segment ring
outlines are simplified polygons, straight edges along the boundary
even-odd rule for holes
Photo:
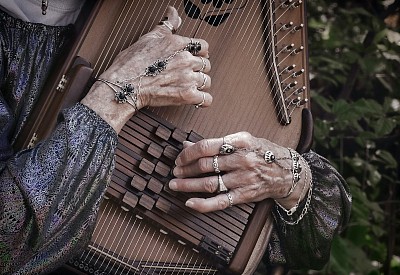
[[[222,177],[219,173],[218,175],[218,193],[224,193],[228,191],[228,190],[222,179]]]
[[[222,172],[219,170],[218,159],[218,155],[215,155],[213,158],[213,164],[214,172],[218,174],[218,173]]]
[[[275,160],[275,156],[273,152],[271,151],[266,151],[264,155],[264,160],[269,164],[274,162]]]
[[[204,68],[205,70],[206,64],[205,59],[202,57],[200,57],[200,58],[202,62],[202,66],[200,70],[199,71],[199,72],[203,72]]]
[[[229,202],[229,207],[232,207],[233,205],[233,200],[232,195],[228,192],[229,193],[225,193],[228,198]]]
[[[199,73],[202,74],[203,78],[203,82],[201,86],[196,89],[201,90],[205,87],[207,80],[206,75],[202,72]]]
[[[194,105],[196,109],[200,108],[205,102],[205,94],[203,91],[203,97],[201,102],[199,103]]]
[[[232,145],[225,142],[225,138],[223,136],[223,143],[220,148],[219,153],[219,154],[224,155],[226,155],[234,153],[235,149],[236,148]]]
[[[190,39],[190,43],[186,46],[186,50],[188,50],[192,55],[196,55],[200,52],[201,48],[201,43],[196,41],[195,43],[192,39],[191,37]]]
[[[163,25],[169,29],[173,34],[174,32],[175,34],[176,30],[172,24],[170,22],[166,20],[163,20],[158,24]]]

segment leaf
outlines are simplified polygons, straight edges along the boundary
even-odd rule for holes
[[[397,169],[398,165],[398,164],[397,160],[393,157],[391,153],[385,150],[377,150],[375,154],[376,154],[377,158],[381,160],[385,165],[386,168],[393,169]]]

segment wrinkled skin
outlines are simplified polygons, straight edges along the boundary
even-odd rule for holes
[[[192,41],[201,43],[201,51],[195,56],[188,51],[181,52],[169,61],[166,69],[156,76],[144,77],[141,82],[140,94],[137,103],[138,109],[148,106],[166,106],[170,105],[199,104],[204,100],[202,107],[210,106],[213,97],[207,92],[211,84],[211,80],[207,73],[212,68],[208,59],[208,43],[200,38]],[[157,25],[152,31],[144,35],[135,43],[120,53],[115,59],[113,63],[99,78],[114,82],[130,79],[144,73],[145,69],[159,59],[163,59],[184,48],[191,42],[190,38],[173,34],[169,28],[163,25]],[[127,103],[119,104],[114,99],[114,92],[107,84],[97,81],[92,87],[88,94],[81,102],[93,110],[114,128],[118,134],[125,122],[135,113],[135,108]],[[169,7],[166,13],[169,22],[177,29],[182,21],[174,8]],[[201,90],[197,88],[203,86],[205,76],[205,85]],[[203,65],[203,60],[206,65],[200,74]]]
[[[302,177],[290,197],[284,198],[288,193],[292,185],[292,175],[290,169],[292,162],[288,149],[261,138],[257,138],[246,132],[240,132],[223,138],[207,139],[194,143],[185,142],[183,151],[177,157],[173,173],[177,178],[170,181],[169,186],[172,190],[186,192],[197,192],[216,193],[209,198],[190,198],[185,205],[201,212],[209,212],[229,208],[229,200],[226,194],[216,194],[218,187],[218,179],[217,174],[209,176],[209,174],[214,172],[213,161],[213,156],[218,155],[219,149],[223,142],[233,145],[237,150],[232,154],[218,156],[218,167],[222,174],[223,181],[232,196],[233,204],[255,202],[270,198],[274,199],[287,209],[292,208],[299,200],[303,199],[308,190],[311,179],[311,174],[307,164],[304,159],[300,158],[301,165],[303,168]],[[263,155],[267,150],[272,151],[277,159],[274,163],[267,164]]]

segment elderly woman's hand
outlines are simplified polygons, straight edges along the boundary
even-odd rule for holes
[[[152,31],[142,36],[138,41],[118,55],[111,66],[101,75],[81,103],[92,109],[113,127],[118,133],[127,120],[138,110],[146,106],[161,106],[191,104],[204,107],[210,106],[213,97],[207,92],[212,81],[206,73],[210,71],[210,63],[208,59],[208,43],[201,39],[192,39],[173,34],[172,29],[177,29],[182,21],[174,8],[169,7],[166,14],[167,20],[166,24],[157,25]],[[131,84],[135,93],[131,96],[125,96],[125,104],[117,103],[114,93],[123,91],[126,84]],[[190,51],[188,45],[202,47],[197,51]],[[159,67],[159,61],[163,61]]]
[[[307,164],[303,158],[293,150],[279,146],[265,139],[254,137],[246,132],[240,132],[223,138],[205,139],[194,144],[185,142],[183,151],[178,155],[173,173],[177,178],[170,181],[169,186],[172,190],[186,192],[199,192],[214,193],[215,195],[208,198],[190,198],[185,205],[201,212],[207,212],[225,209],[233,204],[256,202],[269,198],[273,199],[287,210],[295,211],[299,203],[306,195],[310,187],[311,179],[311,173]],[[223,144],[228,151],[232,148],[234,152],[220,151]],[[294,174],[298,172],[300,177],[297,181]],[[223,193],[224,185],[228,189]]]

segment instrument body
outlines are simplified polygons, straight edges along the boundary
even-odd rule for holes
[[[304,2],[300,1],[247,0],[237,1],[192,1],[118,0],[91,1],[91,13],[58,75],[48,85],[50,92],[43,96],[34,120],[29,125],[25,140],[18,142],[17,147],[27,147],[34,135],[41,139],[48,135],[50,127],[42,127],[53,123],[60,108],[67,106],[78,100],[90,75],[97,76],[109,66],[116,55],[130,45],[160,21],[168,4],[176,7],[183,20],[178,33],[183,36],[204,38],[210,45],[213,106],[199,110],[191,106],[152,108],[132,117],[120,133],[116,159],[116,167],[105,200],[101,207],[95,231],[87,251],[69,264],[75,269],[108,274],[134,274],[139,273],[166,274],[203,273],[212,274],[220,272],[239,274],[245,269],[259,235],[266,223],[272,224],[272,218],[269,214],[272,204],[267,200],[263,202],[236,206],[216,213],[200,214],[185,207],[184,203],[189,195],[180,194],[167,189],[171,168],[184,140],[197,141],[202,138],[217,137],[240,131],[247,131],[255,136],[263,137],[283,146],[295,148],[302,142],[302,110],[308,110],[307,38]],[[305,137],[305,141],[310,137],[310,129]],[[84,77],[77,80],[76,75]]]

